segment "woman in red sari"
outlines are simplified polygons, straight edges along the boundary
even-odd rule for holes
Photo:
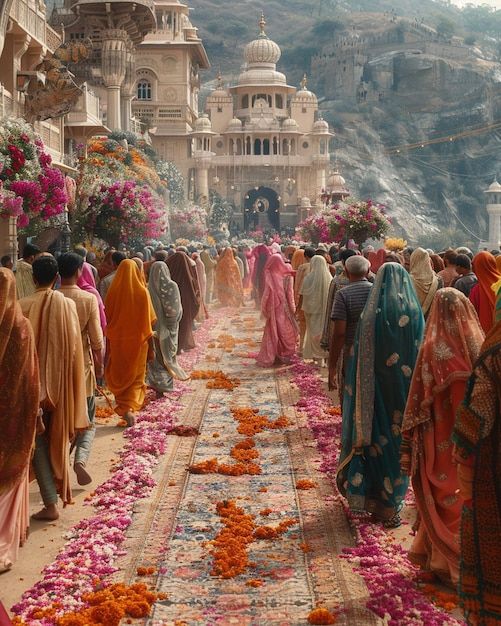
[[[264,274],[264,289],[261,304],[261,310],[266,322],[260,350],[257,360],[258,365],[264,367],[272,367],[276,361],[288,363],[294,355],[298,336],[298,328],[294,317],[295,309],[293,285],[293,276],[294,272],[289,265],[285,263],[281,255],[275,254],[270,258],[265,267]]]
[[[501,275],[498,270],[495,257],[490,253],[486,251],[481,251],[473,258],[473,270],[477,277],[478,283],[471,290],[469,297],[477,312],[482,327],[485,333],[488,333],[493,326],[494,322],[494,314],[496,302],[496,294],[492,287],[501,280]]]
[[[29,525],[28,471],[35,435],[37,417],[39,410],[40,388],[38,362],[32,327],[29,321],[25,318],[17,301],[15,276],[10,270],[2,268],[0,272],[0,390],[0,480],[0,573],[10,568],[17,557],[19,546],[24,543]]]
[[[221,306],[239,307],[243,305],[243,293],[242,278],[231,247],[227,247],[218,262],[215,272],[215,290],[217,298]]]
[[[402,469],[411,475],[420,521],[418,530],[409,555],[412,561],[434,572],[446,582],[457,583],[459,574],[459,542],[461,513],[463,502],[457,493],[459,487],[450,442],[457,410],[464,397],[467,381],[480,352],[484,336],[473,306],[462,293],[452,288],[438,290],[431,308],[423,341],[415,367],[402,426],[403,438],[401,449]]]

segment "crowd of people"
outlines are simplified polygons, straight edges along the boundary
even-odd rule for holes
[[[149,386],[159,397],[173,389],[174,381],[190,378],[177,361],[179,353],[195,348],[197,325],[209,316],[209,305],[238,308],[249,298],[260,312],[265,326],[257,362],[262,368],[293,364],[298,357],[318,365],[330,390],[338,392],[343,421],[340,458],[335,481],[354,514],[368,515],[386,528],[397,527],[410,482],[415,495],[418,515],[409,559],[436,574],[444,583],[457,586],[470,624],[488,625],[501,623],[501,255],[498,251],[473,253],[465,247],[438,253],[418,247],[397,252],[384,250],[314,247],[269,245],[204,247],[162,246],[131,252],[107,249],[101,262],[81,247],[56,258],[28,244],[15,267],[4,257],[0,271],[0,362],[3,393],[0,402],[3,438],[0,444],[0,571],[11,568],[28,530],[28,482],[31,463],[44,506],[33,518],[52,521],[59,517],[58,502],[71,503],[70,454],[78,483],[84,486],[92,481],[88,466],[95,429],[96,394],[105,385],[114,396],[116,413],[131,427]]]

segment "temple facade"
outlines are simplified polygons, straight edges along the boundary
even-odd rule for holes
[[[264,15],[260,20],[258,37],[245,46],[243,68],[236,85],[226,86],[221,75],[215,90],[207,97],[203,114],[198,113],[199,72],[209,66],[204,47],[189,19],[188,7],[177,0],[158,0],[155,4],[157,28],[138,46],[136,61],[136,98],[132,104],[133,116],[148,126],[154,149],[165,159],[174,161],[185,178],[188,197],[199,204],[209,205],[211,192],[216,192],[233,203],[236,209],[233,219],[235,228],[249,230],[260,227],[266,230],[293,227],[314,208],[321,205],[320,196],[326,185],[326,177],[330,162],[329,143],[332,136],[327,123],[318,114],[318,99],[307,87],[306,77],[298,89],[287,84],[285,75],[276,69],[282,50],[266,35]]]

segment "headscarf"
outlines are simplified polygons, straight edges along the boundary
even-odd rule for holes
[[[445,264],[442,258],[437,254],[432,254],[430,257],[432,263],[433,269],[437,274],[441,271],[445,269]]]
[[[131,350],[139,350],[142,346],[152,335],[152,326],[157,319],[148,292],[141,278],[137,264],[131,258],[122,261],[118,267],[113,281],[108,291],[105,303],[108,326],[105,334],[111,341],[131,338]]]
[[[424,314],[426,316],[430,308],[439,285],[439,280],[432,268],[429,253],[422,248],[417,248],[412,253],[410,259],[410,267],[409,272],[411,276],[413,284]]]
[[[430,310],[422,345],[417,359],[406,408],[402,431],[410,430],[416,426],[431,419],[430,409],[437,395],[441,393],[457,380],[467,380],[479,355],[484,338],[484,334],[473,305],[464,294],[453,288],[445,288],[438,291]]]
[[[223,306],[239,306],[243,304],[243,292],[242,279],[239,268],[234,256],[233,250],[228,247],[220,258],[215,270],[215,281],[216,295],[218,299]]]
[[[478,312],[481,324],[486,332],[492,327],[496,302],[496,296],[501,286],[501,275],[497,268],[497,263],[495,257],[490,253],[486,251],[481,251],[473,258],[473,270],[478,280],[478,285],[479,303]]]
[[[387,367],[395,367],[394,384],[400,379],[405,387],[405,381],[410,381],[424,327],[423,315],[411,279],[403,266],[395,263],[385,263],[378,273],[358,326],[355,355],[357,371],[357,379],[355,405],[353,411],[356,428],[354,447],[359,448],[371,445],[374,411],[375,389],[374,371],[377,370],[376,361],[385,363]]]
[[[324,313],[326,309],[329,288],[332,278],[324,257],[316,255],[310,260],[310,273],[305,277],[301,287],[302,303],[302,308],[304,312],[309,314]]]
[[[273,317],[276,307],[285,305],[286,295],[284,289],[284,278],[288,275],[292,276],[294,273],[290,266],[286,264],[281,255],[274,254],[269,259],[265,266],[263,280],[263,294],[261,302],[261,311],[266,319]]]
[[[207,281],[206,268],[204,262],[203,262],[199,253],[196,252],[192,254],[192,258],[195,262],[196,266],[196,273],[199,287],[200,295],[200,308],[199,313],[203,315],[202,320],[208,318],[209,316],[205,301],[206,294],[207,288]]]
[[[36,421],[39,408],[40,391],[39,368],[33,331],[29,321],[24,317],[16,297],[16,284],[14,274],[9,270],[0,268],[0,385],[2,389],[0,396],[0,486],[0,496],[7,493],[16,487],[25,475],[25,471],[29,463],[35,435]]]
[[[107,324],[104,304],[100,294],[96,288],[93,272],[89,263],[84,262],[81,274],[77,281],[78,287],[83,290],[94,295],[96,297],[98,305],[101,327],[104,333]]]
[[[284,250],[284,254],[286,261],[291,261],[292,257],[296,251],[297,247],[293,245],[287,245]]]
[[[178,338],[179,323],[183,314],[180,292],[177,284],[172,280],[169,269],[164,261],[155,261],[151,267],[148,288],[157,319],[155,330],[164,366],[167,371],[171,376],[180,380],[186,380],[190,378],[177,362]]]
[[[260,244],[254,248],[253,253],[255,260],[252,277],[252,285],[253,285],[255,300],[259,303],[263,294],[264,288],[264,274],[263,274],[266,263],[271,256],[271,252],[267,245]]]
[[[98,273],[100,280],[101,280],[113,272],[115,268],[112,261],[112,257],[113,251],[109,250],[105,255],[101,263],[98,268]]]
[[[182,350],[191,349],[195,347],[193,335],[193,321],[197,315],[200,305],[198,293],[198,286],[196,283],[189,264],[189,260],[186,254],[182,252],[174,252],[165,262],[170,271],[172,279],[177,283],[180,293],[183,312],[179,327],[178,350]]]
[[[368,259],[371,265],[371,271],[376,274],[379,269],[386,261],[386,251],[383,247],[376,252],[368,252]]]
[[[277,242],[273,242],[270,246],[270,250],[272,254],[282,254],[281,250],[281,246]]]
[[[301,264],[302,265],[305,261],[305,257],[304,250],[302,249],[297,249],[294,253],[291,260],[291,265],[293,270],[297,270]]]
[[[131,259],[137,265],[141,281],[146,287],[146,278],[144,269],[144,265],[143,260],[136,256]]]
[[[496,260],[496,264],[498,272],[501,274],[501,254],[495,257]]]

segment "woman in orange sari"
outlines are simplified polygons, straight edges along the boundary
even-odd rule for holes
[[[109,343],[109,355],[105,370],[105,378],[109,388],[115,396],[116,406],[115,410],[131,427],[135,422],[134,413],[143,407],[145,392],[145,380],[149,341],[153,334],[153,324],[157,321],[148,291],[141,279],[137,264],[132,260],[124,260],[119,266],[106,298],[105,307],[107,319],[106,335]]]
[[[14,274],[9,270],[2,268],[0,272],[0,387],[3,391],[0,395],[0,502],[0,573],[10,568],[17,557],[19,546],[24,543],[29,525],[28,471],[35,435],[37,417],[39,410],[40,392],[39,371],[33,332],[30,323],[23,315],[16,296],[16,284]]]
[[[495,257],[490,253],[486,251],[481,251],[473,258],[473,270],[477,277],[478,283],[471,290],[469,297],[477,312],[482,327],[485,333],[488,333],[493,326],[495,315],[496,295],[493,286],[501,280],[501,275],[498,270]]]
[[[457,495],[458,483],[450,442],[457,410],[464,397],[467,381],[480,352],[484,335],[473,307],[464,294],[452,288],[438,290],[430,311],[424,338],[415,367],[402,426],[403,438],[401,449],[402,469],[411,475],[420,522],[409,556],[412,561],[433,572],[446,582],[457,584],[459,575],[459,542],[461,513],[463,502]]]
[[[234,257],[233,251],[229,246],[221,256],[216,267],[215,276],[215,284],[216,296],[221,306],[239,307],[243,305],[243,293],[242,278],[237,264]]]

